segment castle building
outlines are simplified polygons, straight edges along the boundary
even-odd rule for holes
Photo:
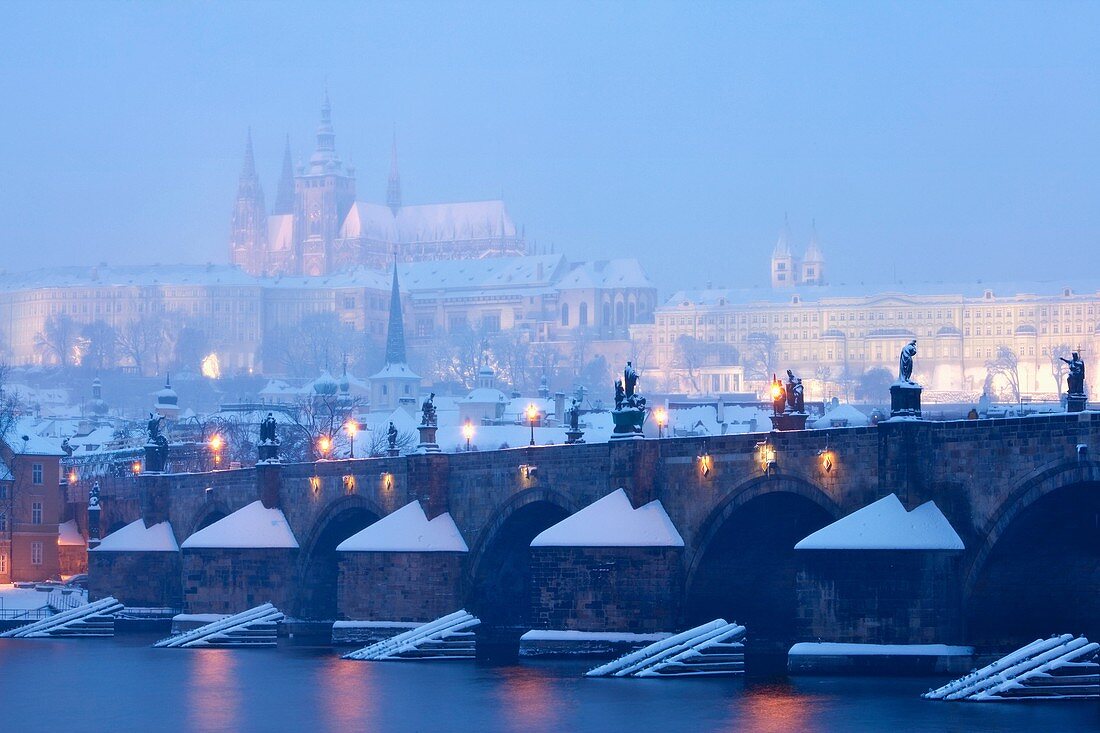
[[[384,204],[358,200],[354,167],[343,162],[336,150],[331,107],[326,93],[315,148],[307,164],[292,166],[289,139],[286,146],[275,201],[269,214],[266,209],[263,191],[256,169],[250,132],[232,217],[229,260],[250,275],[294,275],[319,276],[363,266],[385,271],[395,255],[400,262],[518,256],[528,253],[525,241],[500,200],[422,205],[405,204],[397,162],[396,137],[393,142]]]
[[[925,386],[926,401],[970,400],[988,391],[1005,395],[1016,389],[1020,398],[1052,399],[1065,389],[1061,357],[1075,350],[1086,356],[1100,353],[1100,289],[1097,282],[976,284],[924,283],[904,286],[825,285],[824,260],[815,230],[803,258],[792,255],[789,228],[784,225],[771,258],[771,288],[681,290],[657,308],[652,322],[630,327],[633,342],[650,344],[654,358],[646,376],[665,385],[668,390],[711,395],[744,391],[763,392],[773,373],[782,376],[788,368],[803,378],[813,399],[851,394],[870,369],[885,369],[891,379],[897,376],[899,351],[914,338],[919,349],[915,378]]]

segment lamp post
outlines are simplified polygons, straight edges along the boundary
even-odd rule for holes
[[[327,459],[328,455],[332,448],[332,439],[327,435],[322,435],[318,440],[317,446],[322,459]]]
[[[668,415],[666,409],[659,406],[655,412],[655,417],[658,427],[658,439],[663,438],[663,429],[667,423]]]
[[[220,434],[214,433],[211,437],[208,444],[211,450],[213,457],[213,463],[215,471],[220,467],[221,457],[221,452],[224,446],[224,440]]]
[[[345,428],[350,440],[350,458],[354,458],[354,441],[359,429],[359,423],[353,419],[349,419],[345,424]]]
[[[538,413],[536,406],[532,403],[528,405],[526,412],[526,416],[530,424],[531,435],[530,442],[531,447],[535,445],[534,428]]]
[[[468,417],[462,427],[462,434],[466,442],[466,451],[471,452],[471,440],[474,434],[474,426]]]

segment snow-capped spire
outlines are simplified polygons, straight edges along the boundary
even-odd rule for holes
[[[310,160],[311,166],[318,172],[323,172],[325,168],[340,164],[335,152],[335,138],[331,115],[331,105],[326,87],[324,95],[324,99],[321,109],[321,120],[316,132],[316,149]]]
[[[824,262],[823,254],[821,251],[815,220],[812,224],[810,241],[804,257],[804,262]]]
[[[278,184],[276,198],[272,214],[292,214],[294,210],[294,171],[292,161],[289,135],[287,135],[285,144],[282,168]]]
[[[251,180],[256,177],[252,137],[251,132],[251,127],[247,127],[246,147],[244,161],[241,174],[241,178],[242,182],[247,179]]]
[[[773,257],[787,257],[791,255],[790,244],[790,236],[789,219],[785,213],[784,219],[784,223],[779,233],[775,247],[773,251]]]
[[[397,260],[395,254],[391,296],[385,361],[387,365],[403,364],[407,362],[405,343],[399,286],[397,270]]]
[[[391,160],[386,195],[386,203],[395,216],[402,205],[401,186],[398,168],[396,140],[396,130],[394,129],[391,147]]]

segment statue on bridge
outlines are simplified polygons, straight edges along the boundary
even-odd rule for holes
[[[901,349],[899,360],[899,383],[912,383],[913,362],[917,353],[916,340],[914,339],[909,342],[906,346]]]
[[[387,431],[387,440],[388,450],[392,451],[396,450],[398,435],[398,431],[392,421],[389,424]]]
[[[773,372],[773,377],[771,385],[770,392],[772,398],[773,412],[774,415],[780,415],[784,412],[787,399],[786,391],[781,381],[780,381]]]
[[[160,431],[161,424],[164,420],[164,416],[156,416],[150,412],[147,424],[148,439],[144,448],[145,456],[145,471],[151,473],[164,472],[168,456],[168,440]]]
[[[1084,395],[1085,365],[1078,352],[1073,352],[1070,360],[1063,357],[1058,358],[1067,364],[1069,369],[1067,377],[1068,393],[1072,395]]]
[[[787,369],[788,380],[786,388],[786,396],[790,411],[797,413],[805,413],[804,398],[804,389],[801,378],[795,376],[792,370]]]
[[[259,442],[257,447],[260,461],[277,461],[279,444],[277,433],[277,424],[275,419],[270,411],[260,424]]]
[[[646,398],[640,395],[637,390],[639,376],[629,360],[623,372],[623,378],[615,380],[615,409],[612,414],[615,427],[611,438],[617,440],[629,438],[641,438],[647,410],[646,405]]]
[[[435,393],[432,391],[422,404],[422,417],[421,426],[437,426],[437,418],[436,409],[434,405],[434,399]]]

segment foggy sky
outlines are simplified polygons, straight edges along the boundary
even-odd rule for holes
[[[70,263],[226,262],[230,215],[248,125],[270,207],[285,134],[290,133],[295,157],[309,157],[324,86],[331,94],[338,152],[356,165],[359,199],[383,202],[391,132],[396,127],[405,203],[429,203],[502,197],[530,240],[576,258],[638,255],[664,294],[706,282],[737,287],[766,283],[767,260],[786,211],[799,251],[815,218],[832,282],[889,281],[897,270],[909,280],[1058,279],[1066,272],[1066,250],[1082,249],[1074,278],[1097,276],[1100,249],[1100,3],[971,4],[564,4],[529,4],[5,4],[0,7],[0,267],[12,270]]]

